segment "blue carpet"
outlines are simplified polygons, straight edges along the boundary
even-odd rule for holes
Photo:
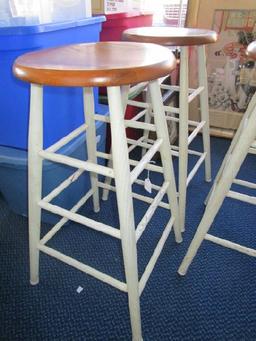
[[[183,244],[177,245],[174,241],[173,233],[170,234],[163,251],[141,297],[142,324],[144,340],[256,340],[256,293],[255,289],[256,277],[256,260],[252,258],[204,241],[186,277],[182,278],[177,273],[178,267],[187,249],[204,210],[203,202],[211,186],[203,181],[204,171],[202,167],[189,186],[187,200],[186,230]],[[125,294],[42,253],[40,257],[40,283],[35,287],[29,285],[27,218],[18,216],[10,211],[2,197],[0,199],[0,340],[131,340],[131,335],[126,293]],[[65,226],[49,244],[89,264],[122,280],[124,275],[120,258],[120,243],[107,236],[82,228],[75,224]],[[255,247],[255,207],[227,198],[213,225],[211,233],[251,247]],[[139,272],[142,273],[161,232],[167,216],[162,208],[155,216],[138,244]],[[82,210],[91,216],[109,223],[118,226],[115,198],[112,194],[110,200],[102,205],[100,214],[93,213],[90,205]],[[212,154],[213,176],[217,171],[229,144],[228,140],[212,138]],[[252,180],[255,175],[255,159],[248,157],[241,171],[241,178]],[[140,202],[136,215],[136,222],[146,209]],[[79,285],[84,289],[79,295],[76,291]],[[160,180],[155,176],[150,174],[152,182]],[[45,224],[42,229],[44,234],[49,227]],[[194,145],[201,144],[198,137]]]

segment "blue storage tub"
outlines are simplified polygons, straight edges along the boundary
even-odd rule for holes
[[[29,84],[23,82],[16,79],[12,74],[12,66],[15,59],[20,55],[33,50],[50,47],[76,43],[99,41],[99,36],[102,24],[105,20],[105,16],[99,16],[76,21],[71,21],[59,23],[44,24],[35,26],[12,27],[0,28],[0,128],[0,145],[23,149],[27,149],[28,122],[29,104]],[[44,95],[44,106],[45,110],[44,121],[44,147],[47,147],[83,123],[83,113],[82,92],[82,88],[62,88],[46,87]],[[98,89],[94,89],[96,112],[98,103]]]
[[[27,172],[27,151],[8,147],[0,147],[0,191],[11,209],[20,215],[27,216],[28,211]],[[90,188],[90,178],[88,172],[84,172],[81,176],[51,202],[57,205],[69,209],[75,205],[79,200]],[[65,165],[44,161],[43,170],[43,196],[47,195],[50,191],[67,178],[74,173],[75,169]],[[82,160],[87,160],[86,139],[86,134],[82,134],[59,150],[64,154]],[[97,150],[104,152],[106,139],[106,123],[98,121],[96,125],[97,143],[98,141]],[[47,223],[55,224],[61,217],[50,213],[46,211],[42,211],[42,220]],[[107,114],[107,106],[99,105],[99,112],[102,114]],[[98,159],[99,164],[104,164],[104,159]]]

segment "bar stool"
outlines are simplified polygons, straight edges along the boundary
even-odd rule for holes
[[[133,339],[142,340],[139,297],[142,292],[173,226],[177,243],[182,241],[178,220],[178,207],[175,182],[167,130],[160,90],[157,79],[169,73],[176,65],[175,57],[167,48],[150,44],[141,44],[125,42],[99,43],[72,45],[29,53],[18,58],[13,66],[14,74],[20,79],[31,83],[29,135],[29,234],[30,256],[30,281],[33,285],[39,282],[39,251],[42,251],[118,289],[128,293],[128,298]],[[121,281],[45,245],[68,220],[73,221],[121,240],[126,282]],[[43,151],[43,89],[45,85],[56,86],[83,87],[85,119],[85,124]],[[148,80],[155,116],[154,125],[141,122],[124,120],[122,99],[127,85]],[[171,216],[157,245],[142,277],[138,280],[137,257],[137,243],[158,206],[165,208],[170,212]],[[116,191],[120,229],[102,223],[77,213],[78,209],[92,197],[95,212],[100,211],[99,187],[105,188],[104,183],[99,181],[98,174],[113,178],[116,185],[107,188]],[[45,197],[41,199],[42,163],[44,159],[74,167],[77,171]],[[59,194],[81,175],[85,171],[90,172],[91,190],[70,210],[51,204],[51,200]],[[128,147],[125,132],[126,126],[135,128],[156,131],[157,139],[153,146],[149,144],[147,152],[140,161],[128,159]],[[132,192],[132,184],[136,183],[139,176],[144,169],[163,173],[164,180],[162,186],[157,186],[158,192],[154,198]],[[57,152],[62,146],[86,130],[87,139],[88,161],[83,161],[63,155]],[[95,120],[109,122],[111,126],[112,148],[112,156],[97,152],[96,147]],[[94,113],[93,86],[106,86],[109,100],[109,118]],[[44,237],[40,240],[40,220],[42,208],[63,217]],[[150,204],[140,223],[135,227],[133,197]],[[97,164],[97,156],[113,160],[113,169]],[[151,159],[157,151],[161,151],[162,167],[150,164]],[[168,198],[168,203],[161,201],[166,193]]]
[[[173,120],[179,123],[179,141],[178,154],[176,146],[172,146],[172,154],[179,157],[179,178],[178,182],[179,198],[180,220],[180,226],[183,232],[185,229],[186,189],[201,164],[205,161],[205,181],[211,182],[210,140],[209,133],[209,118],[208,95],[205,50],[205,45],[213,43],[217,41],[217,35],[214,31],[198,29],[165,27],[141,27],[143,28],[128,29],[123,32],[123,40],[146,43],[154,43],[169,47],[180,46],[181,51],[180,62],[180,86],[171,86],[162,84],[160,89],[175,91],[179,91],[179,108],[175,108],[171,106],[164,106],[167,120]],[[199,85],[197,89],[190,89],[188,83],[188,75],[189,71],[188,66],[188,51],[190,46],[196,47],[198,51],[198,77]],[[200,101],[201,121],[199,122],[188,120],[188,113],[189,103],[199,95]],[[203,141],[203,153],[187,149],[189,145],[200,131],[202,131]],[[188,162],[188,154],[196,155],[199,159],[189,174],[187,174]],[[188,136],[190,125],[193,129],[192,133]],[[145,132],[144,136],[147,140],[148,132]],[[177,114],[179,118],[170,115]]]
[[[256,189],[256,184],[254,183],[238,179],[236,177],[241,166],[248,153],[256,154],[255,146],[256,132],[256,92],[251,100],[235,135],[214,182],[205,212],[187,252],[178,271],[180,275],[185,275],[203,240],[205,239],[229,248],[246,254],[251,256],[256,257],[256,250],[232,242],[209,234],[208,232],[214,219],[222,205],[225,197],[228,197],[256,205],[256,197],[250,196],[231,190],[230,189],[232,183],[251,188]],[[255,61],[256,61],[256,41],[249,45],[247,51],[248,57]]]

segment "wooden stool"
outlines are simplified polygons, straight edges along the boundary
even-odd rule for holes
[[[142,340],[139,297],[142,292],[173,225],[177,243],[182,240],[178,223],[178,208],[175,181],[169,147],[168,134],[160,90],[157,79],[169,73],[176,65],[175,58],[167,48],[150,44],[142,44],[122,42],[71,45],[29,53],[17,59],[14,66],[14,73],[18,78],[31,83],[29,135],[29,233],[30,255],[30,284],[37,284],[39,280],[39,250],[44,252],[127,293],[128,297],[133,340]],[[126,282],[118,280],[45,245],[50,239],[68,220],[76,222],[121,240]],[[44,85],[55,86],[83,87],[85,119],[86,123],[43,151],[43,89]],[[168,210],[173,213],[139,282],[138,278],[136,244],[158,206]],[[143,82],[149,80],[149,89],[155,114],[155,125],[123,120],[123,101],[126,93],[125,89],[128,84]],[[115,179],[115,187],[109,185],[108,189],[116,190],[120,229],[96,221],[75,212],[92,197],[95,212],[100,211],[99,188],[106,185],[97,178],[99,174]],[[90,172],[91,190],[70,210],[51,204],[50,201],[82,174],[84,170]],[[41,199],[42,169],[43,159],[74,167],[77,171],[45,197]],[[129,160],[125,126],[156,131],[157,139],[153,146],[149,144],[147,154],[139,161]],[[97,165],[97,156],[110,160],[110,155],[97,152],[96,147],[95,120],[110,122],[111,127],[113,168]],[[162,186],[156,186],[158,193],[154,198],[145,196],[132,192],[132,184],[137,182],[141,185],[141,180],[137,179],[144,169],[163,173],[164,181]],[[88,161],[82,161],[56,153],[60,148],[86,130],[87,139]],[[110,117],[94,114],[93,86],[106,86],[108,94]],[[40,240],[41,208],[64,217]],[[151,204],[135,230],[133,197]],[[150,164],[151,159],[158,150],[162,158],[162,167]],[[161,200],[166,193],[168,198],[168,204]],[[130,165],[134,167],[130,172]]]
[[[180,275],[185,275],[187,270],[203,240],[206,239],[223,246],[256,257],[256,250],[242,246],[224,239],[216,237],[207,233],[225,198],[228,197],[256,205],[256,197],[250,196],[230,190],[232,183],[251,188],[256,189],[256,184],[235,178],[236,177],[241,166],[248,153],[256,154],[256,92],[251,100],[238,129],[233,139],[229,149],[224,159],[214,182],[213,186],[204,215],[197,229],[197,231],[191,243],[187,253],[178,271]],[[247,51],[248,57],[256,61],[256,42],[249,44]]]
[[[180,65],[180,86],[176,86],[160,85],[163,90],[179,91],[179,108],[175,108],[170,106],[165,106],[166,116],[167,120],[179,121],[179,148],[172,146],[172,151],[173,155],[179,156],[179,178],[178,185],[179,195],[180,225],[183,232],[185,228],[186,190],[186,189],[201,164],[205,161],[205,180],[209,182],[211,178],[210,144],[209,129],[209,118],[208,95],[206,66],[205,53],[205,45],[216,42],[217,36],[214,31],[197,29],[178,28],[168,27],[143,27],[141,28],[129,29],[123,32],[123,40],[146,43],[147,42],[154,43],[169,47],[174,46],[180,46],[181,50]],[[190,89],[188,86],[188,50],[189,46],[195,46],[198,50],[198,67],[199,85],[197,89]],[[189,103],[199,94],[200,98],[201,121],[197,122],[188,120],[188,113]],[[187,149],[189,145],[201,129],[203,137],[203,153]],[[188,162],[188,154],[197,155],[199,159],[189,174],[187,174]],[[195,130],[188,136],[188,128],[190,126]],[[179,115],[179,119],[170,115],[176,114]],[[148,131],[143,135],[148,138]]]

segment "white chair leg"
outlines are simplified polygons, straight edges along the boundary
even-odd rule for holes
[[[164,175],[165,181],[169,181],[170,185],[167,192],[168,198],[170,205],[172,214],[175,218],[174,227],[175,238],[177,242],[182,242],[181,230],[179,224],[179,214],[177,196],[176,186],[171,153],[170,152],[170,146],[168,130],[165,115],[160,88],[157,80],[149,82],[149,88],[152,104],[154,115],[154,120],[156,128],[157,136],[158,138],[162,138],[163,142],[160,148],[161,159],[164,171]]]
[[[129,93],[130,86],[128,85],[123,85],[125,86],[121,86],[121,92],[123,108],[123,115],[125,115],[127,104]],[[109,190],[107,189],[103,189],[102,200],[104,200],[104,201],[108,200],[109,192]],[[105,180],[105,184],[110,185],[112,180],[110,177],[106,177]],[[111,159],[108,162],[108,167],[112,168],[113,163]],[[112,153],[112,146],[110,150],[110,156]]]
[[[246,123],[249,117],[256,106],[256,93],[252,98],[245,113],[244,114],[236,133],[232,140],[229,148],[225,156],[221,166],[219,169],[214,181],[213,185],[205,201],[205,204],[207,204],[213,194],[215,190],[216,184],[219,180],[220,177],[227,160],[230,158],[230,154],[232,153],[235,146],[240,137]]]
[[[88,160],[96,164],[97,162],[96,152],[97,150],[96,135],[96,131],[94,115],[95,115],[94,103],[94,99],[93,88],[89,87],[83,89],[84,109],[85,120],[88,127],[86,133],[87,150],[88,156]],[[94,212],[99,212],[100,208],[99,199],[98,176],[96,172],[90,172],[91,187],[93,191],[93,202]]]
[[[30,282],[33,286],[39,282],[39,251],[37,246],[40,239],[41,217],[41,209],[37,203],[41,200],[42,190],[42,159],[38,153],[43,147],[43,88],[39,85],[31,84],[30,99],[30,110],[29,129],[28,152],[28,185],[29,207],[29,246],[30,268]]]
[[[180,226],[182,233],[185,229],[185,222],[186,202],[186,198],[187,184],[186,186],[187,179],[188,157],[188,47],[184,46],[181,47],[180,76],[180,84],[179,105],[180,109],[179,120],[179,183],[178,189],[179,191],[179,211],[180,213],[179,218]]]
[[[202,219],[199,225],[196,233],[182,262],[179,268],[178,273],[181,275],[185,275],[202,242],[222,204],[247,154],[248,150],[256,135],[256,108],[255,106],[253,113],[247,121],[243,128],[243,130],[228,160],[226,160],[223,166],[223,171],[216,185],[214,192],[209,201]]]
[[[127,286],[130,316],[133,338],[134,341],[142,341],[140,311],[138,278],[137,259],[137,254],[135,234],[135,229],[133,205],[131,184],[130,177],[130,171],[128,153],[128,148],[126,140],[126,135],[123,115],[119,115],[123,110],[123,106],[121,96],[121,92],[119,87],[108,87],[107,91],[108,95],[110,115],[111,131],[112,145],[113,165],[115,176],[117,200],[119,215],[122,248]]]
[[[209,114],[208,91],[208,86],[206,66],[205,48],[204,44],[198,47],[198,66],[199,86],[204,87],[204,91],[200,93],[200,103],[201,117],[201,121],[205,121],[205,124],[202,130],[203,144],[203,148],[206,153],[205,164],[205,180],[210,183],[211,179],[211,165],[210,144],[209,121]]]

